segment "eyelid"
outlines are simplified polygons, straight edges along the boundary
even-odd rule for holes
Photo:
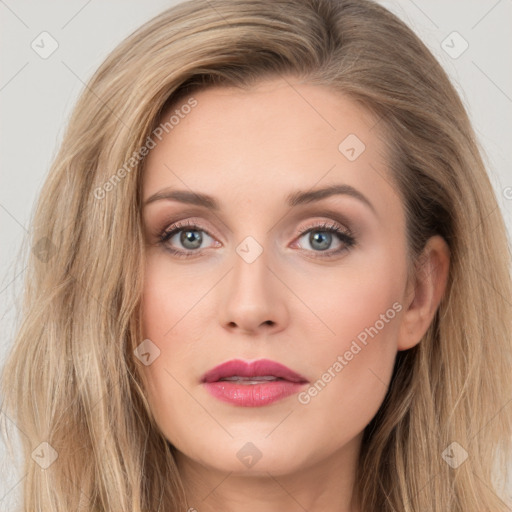
[[[217,232],[206,225],[196,217],[183,217],[182,219],[174,220],[169,219],[159,225],[155,230],[153,234],[158,238],[162,234],[168,233],[174,230],[179,228],[194,227],[200,228],[201,231],[203,231],[213,238],[222,238],[215,234]]]
[[[347,213],[339,211],[335,208],[324,207],[320,208],[308,208],[304,212],[300,214],[300,221],[302,225],[308,222],[334,222],[338,223],[346,230],[351,232],[355,236],[358,234],[356,228],[355,215],[350,215]],[[302,221],[305,217],[308,220]]]
[[[298,227],[299,236],[312,229],[317,229],[320,227],[326,227],[339,228],[346,234],[351,236],[355,236],[351,229],[348,227],[347,223],[336,219],[331,216],[325,216],[331,218],[325,219],[319,219],[309,220],[303,224]],[[319,215],[314,217],[320,217]]]

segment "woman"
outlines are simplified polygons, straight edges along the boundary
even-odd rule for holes
[[[136,31],[105,60],[80,98],[37,206],[26,286],[24,318],[3,375],[4,409],[23,432],[27,477],[24,482],[24,510],[207,511],[217,510],[456,511],[509,510],[495,477],[504,475],[510,450],[510,277],[505,228],[465,110],[442,68],[410,29],[384,8],[367,0],[221,1],[214,4],[190,1],[166,11]]]

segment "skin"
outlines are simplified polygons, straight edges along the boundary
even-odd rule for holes
[[[389,385],[396,353],[418,344],[432,320],[445,289],[449,264],[449,249],[440,237],[432,237],[424,250],[421,270],[408,281],[404,209],[387,168],[386,146],[371,114],[339,93],[289,78],[264,81],[247,90],[217,87],[193,94],[198,104],[148,155],[143,182],[143,201],[166,187],[212,195],[220,204],[220,212],[171,200],[157,200],[144,207],[143,216],[147,242],[147,261],[143,300],[143,332],[161,352],[143,371],[149,402],[159,429],[178,450],[177,462],[190,505],[199,511],[359,511],[352,495],[363,430],[379,409]],[[215,399],[200,384],[201,376],[214,366],[234,358],[249,360],[266,358],[280,362],[315,383],[351,345],[358,335],[396,304],[402,309],[355,355],[307,405],[299,402],[297,394],[263,407],[239,407]],[[185,252],[197,251],[189,260],[176,257],[158,243],[158,234],[175,222],[189,219],[200,226],[203,242],[198,250],[181,244],[178,232],[166,246]],[[288,193],[320,188],[332,184],[350,184],[368,199],[374,210],[355,197],[340,194],[293,207],[284,204]],[[322,228],[300,236],[301,230],[312,229],[326,221],[351,231],[357,242],[349,248],[333,234],[328,251],[321,251],[308,235],[326,233]],[[349,161],[337,146],[350,134],[355,134],[367,147],[355,161]],[[235,250],[248,235],[254,238],[264,251],[253,263],[247,263]],[[262,455],[250,469],[236,455],[250,441]],[[322,255],[341,248],[331,259]]]

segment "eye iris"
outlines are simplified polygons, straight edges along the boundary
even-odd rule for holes
[[[311,232],[310,237],[310,242],[313,248],[315,247],[314,243],[319,242],[320,244],[320,248],[317,244],[316,248],[320,250],[326,250],[330,246],[332,239],[332,234],[328,232]]]
[[[199,231],[193,230],[182,231],[180,238],[180,242],[188,249],[195,249],[201,246],[202,240],[202,236]],[[188,245],[191,242],[192,246]]]

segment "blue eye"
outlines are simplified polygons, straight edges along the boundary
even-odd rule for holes
[[[354,246],[355,244],[355,238],[348,232],[343,229],[336,223],[332,224],[325,223],[310,228],[301,232],[299,239],[308,235],[307,240],[310,245],[314,250],[315,253],[327,251],[330,249],[333,242],[333,238],[337,238],[341,245],[341,247],[330,251],[326,254],[315,255],[315,257],[323,257],[327,258],[338,254]]]
[[[159,243],[175,256],[182,258],[192,257],[200,254],[203,243],[213,239],[209,233],[200,226],[189,221],[174,223],[170,228],[163,231],[158,238]],[[313,257],[327,258],[332,257],[354,246],[355,244],[355,239],[349,232],[344,230],[340,225],[336,224],[322,223],[324,224],[314,226],[302,231],[299,236],[299,240],[306,235],[309,235],[307,240],[312,248],[312,251],[302,248],[301,249],[310,252],[317,253]],[[333,250],[330,249],[333,242],[333,238],[338,240],[341,246]],[[181,246],[181,248],[175,249],[176,245]]]
[[[204,233],[207,238],[213,239],[210,235],[198,225],[186,222],[173,224],[168,230],[165,230],[159,237],[159,243],[166,246],[167,249],[173,254],[180,257],[189,257],[191,252],[197,253],[205,238]],[[177,236],[179,244],[188,252],[183,252],[183,250],[177,250],[171,247],[172,239],[176,237]]]

